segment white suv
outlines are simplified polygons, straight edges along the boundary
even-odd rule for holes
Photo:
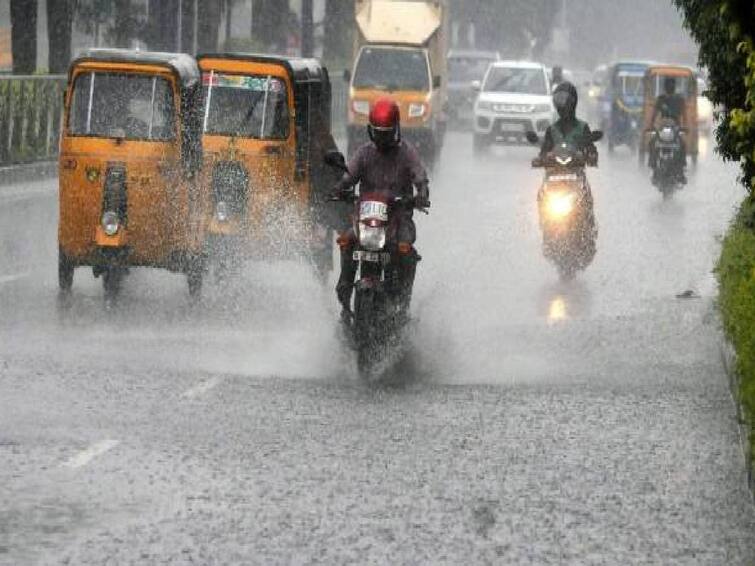
[[[552,101],[550,81],[545,67],[541,64],[528,62],[499,61],[490,65],[482,83],[473,83],[473,87],[480,92],[475,105],[475,119],[474,146],[475,152],[481,152],[494,143],[509,143],[520,144],[527,143],[525,135],[527,131],[535,131],[542,135],[548,127],[556,118],[556,112]]]

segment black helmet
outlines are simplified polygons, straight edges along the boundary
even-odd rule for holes
[[[558,85],[554,92],[553,98],[554,105],[561,119],[572,119],[576,117],[576,109],[578,101],[578,93],[576,87],[571,83],[567,81]]]

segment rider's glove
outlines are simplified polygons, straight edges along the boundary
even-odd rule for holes
[[[429,187],[427,183],[426,183],[421,186],[417,187],[417,194],[415,198],[415,208],[425,209],[430,207],[429,192]]]

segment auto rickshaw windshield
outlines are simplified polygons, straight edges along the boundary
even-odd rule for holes
[[[130,73],[88,72],[77,75],[75,80],[68,124],[68,135],[156,141],[167,141],[175,138],[175,108],[173,91],[169,82],[166,78],[150,75]]]
[[[643,81],[644,75],[635,73],[619,73],[616,78],[616,85],[618,93],[628,96],[642,96],[643,92]]]
[[[212,71],[203,75],[204,120],[203,125],[203,132],[212,135],[234,136],[259,139],[285,140],[289,137],[288,90],[284,79],[265,75],[243,75],[225,74]]]

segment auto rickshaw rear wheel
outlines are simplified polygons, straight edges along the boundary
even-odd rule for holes
[[[74,266],[62,250],[59,247],[58,266],[58,273],[59,287],[61,291],[66,293],[70,292],[73,284],[74,272]]]

